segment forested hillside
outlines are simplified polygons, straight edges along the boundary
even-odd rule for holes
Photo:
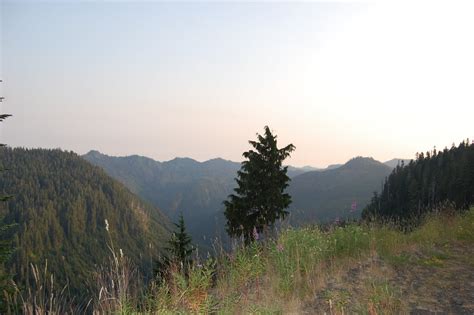
[[[35,150],[0,148],[0,167],[8,169],[0,175],[0,194],[14,196],[5,203],[0,204],[1,216],[5,224],[18,223],[16,227],[8,237],[13,237],[15,250],[8,265],[9,270],[15,275],[15,280],[21,284],[31,281],[29,269],[31,262],[41,267],[48,263],[48,269],[52,271],[58,284],[69,283],[68,290],[80,295],[85,294],[89,286],[94,287],[93,275],[100,265],[106,264],[110,253],[108,246],[111,242],[107,232],[105,220],[107,220],[114,247],[130,257],[143,273],[149,275],[152,269],[151,260],[157,258],[169,235],[169,222],[157,209],[143,203],[121,184],[108,176],[103,170],[90,164],[74,153],[57,150],[33,149]]]
[[[166,162],[158,162],[148,158],[139,156],[115,157],[102,154],[96,151],[92,151],[82,157],[94,164],[101,167],[111,176],[122,182],[133,192],[163,210],[172,220],[176,220],[180,212],[184,213],[188,228],[195,242],[202,244],[209,244],[209,238],[217,235],[221,237],[225,236],[224,226],[225,222],[222,203],[232,191],[235,186],[235,176],[240,167],[239,163],[218,159],[201,162],[185,158],[179,158]],[[356,158],[343,165],[332,165],[327,168],[310,171],[310,167],[300,168],[288,167],[288,175],[293,178],[288,189],[293,201],[290,207],[292,223],[313,223],[332,220],[338,217],[360,217],[361,209],[370,201],[373,191],[380,190],[385,177],[389,175],[392,168],[375,160],[366,158]],[[355,209],[350,208],[355,201]]]
[[[123,183],[133,192],[163,210],[171,220],[176,221],[181,213],[183,213],[187,227],[195,242],[202,244],[210,244],[209,239],[215,236],[221,232],[221,236],[225,235],[223,216],[223,202],[234,187],[235,183],[234,178],[241,164],[221,159],[213,159],[202,163],[189,158],[178,158],[165,162],[160,162],[141,156],[114,157],[102,154],[96,151],[92,151],[83,156],[88,161],[104,169],[109,175]]]
[[[431,152],[417,154],[416,160],[411,162],[407,165],[400,165],[393,170],[389,177],[385,180],[382,192],[374,195],[371,202],[363,212],[363,218],[378,217],[401,220],[419,218],[421,214],[435,209],[446,207],[460,209],[467,209],[474,201],[474,145],[467,140],[462,142],[458,147],[453,145],[450,150],[446,148],[439,152],[435,149]]]
[[[373,191],[379,191],[385,177],[389,175],[391,168],[384,164],[371,158],[356,157],[342,166],[321,172],[317,171],[306,173],[293,178],[288,189],[289,193],[292,197],[293,202],[290,206],[290,214],[291,222],[297,224],[303,224],[334,220],[337,218],[357,218],[361,215],[361,210],[370,201]]]

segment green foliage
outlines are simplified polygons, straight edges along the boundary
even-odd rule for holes
[[[104,223],[107,218],[110,225],[110,233],[116,248],[120,248],[139,268],[141,272],[151,277],[151,260],[163,251],[163,246],[169,234],[166,220],[159,211],[141,202],[122,185],[109,177],[101,170],[85,161],[76,154],[57,150],[0,148],[0,167],[8,166],[11,170],[3,173],[0,182],[0,195],[14,191],[16,196],[0,206],[3,224],[19,223],[15,230],[2,237],[2,241],[13,237],[13,244],[16,249],[7,265],[7,270],[15,275],[15,280],[20,287],[27,287],[33,282],[29,267],[30,263],[42,266],[48,261],[49,269],[53,271],[58,286],[68,285],[67,289],[78,299],[82,296],[90,294],[91,287],[96,286],[93,274],[101,264],[107,261],[109,250],[106,242],[108,238]]]
[[[376,218],[386,220],[396,221],[406,228],[410,228],[419,223],[423,215],[434,210],[450,210],[454,209],[465,210],[474,203],[474,145],[467,140],[462,142],[457,148],[453,145],[450,151],[446,148],[439,152],[435,149],[431,152],[417,154],[417,161],[412,161],[406,166],[402,164],[397,166],[385,181],[381,194],[375,193],[370,203],[363,211],[363,218],[368,219]]]
[[[204,265],[193,264],[186,275],[182,269],[170,266],[169,275],[166,281],[161,282],[157,287],[153,288],[151,293],[147,300],[146,313],[171,314],[187,314],[191,313],[206,314],[210,313],[215,307],[215,302],[209,292],[213,283],[212,279],[215,273],[215,261],[209,258]]]
[[[258,141],[248,141],[255,150],[246,151],[242,154],[247,160],[242,163],[241,169],[237,174],[236,182],[238,186],[235,190],[235,194],[231,194],[228,200],[224,202],[227,222],[227,231],[231,237],[244,237],[246,245],[255,239],[255,232],[260,233],[268,226],[273,224],[278,219],[283,219],[288,213],[285,209],[291,204],[291,196],[285,190],[290,179],[287,175],[287,167],[282,167],[282,163],[295,148],[291,143],[280,150],[277,146],[277,136],[272,134],[268,126],[266,126],[264,136],[257,134]]]
[[[256,290],[255,279],[268,279],[271,287],[264,290],[273,290],[273,300],[283,301],[283,305],[295,295],[301,299],[314,293],[314,281],[327,275],[331,278],[334,269],[341,268],[345,261],[351,262],[364,261],[369,256],[374,254],[389,263],[406,268],[408,263],[426,266],[442,266],[447,255],[437,252],[430,252],[432,248],[449,242],[465,241],[467,245],[473,241],[474,215],[474,207],[470,210],[464,214],[449,218],[437,215],[430,217],[417,229],[410,233],[405,233],[385,225],[364,225],[352,224],[323,231],[316,227],[312,228],[289,229],[283,232],[276,241],[265,244],[253,244],[249,247],[240,249],[233,253],[225,263],[226,268],[220,269],[218,288],[227,292],[239,292],[244,295],[246,288],[251,287]],[[378,313],[400,313],[400,292],[383,280],[372,279],[364,289],[367,295],[367,301],[362,301],[361,310],[373,309]],[[346,309],[349,298],[344,292],[327,291],[335,309]],[[229,294],[223,307],[231,313],[242,301]],[[404,252],[414,246],[418,247],[426,253],[428,258],[421,259]],[[251,270],[259,270],[258,276],[252,274]],[[248,303],[253,303],[251,299]]]
[[[8,294],[8,314],[65,314],[84,313],[85,310],[80,309],[77,305],[74,305],[68,295],[67,286],[59,287],[53,272],[49,271],[47,261],[42,269],[32,264],[29,266],[33,280],[27,289],[21,291],[15,285],[15,292]]]
[[[11,294],[13,289],[11,285],[11,280],[13,275],[5,268],[5,264],[7,263],[11,256],[13,252],[12,243],[11,237],[5,237],[5,235],[12,235],[11,231],[17,224],[4,224],[0,226],[0,312],[5,311],[6,303],[5,299],[5,295]]]
[[[401,313],[400,307],[402,294],[397,290],[390,285],[387,281],[371,281],[369,285],[369,291],[370,293],[368,307],[370,311],[369,313],[382,314],[394,314]]]
[[[473,207],[461,217],[460,223],[456,226],[456,230],[454,231],[455,235],[456,238],[461,241],[467,241],[473,243],[474,243],[474,207]]]
[[[14,224],[0,224],[0,312],[5,311],[5,301],[4,299],[7,292],[11,291],[11,287],[9,283],[11,279],[12,275],[5,270],[5,264],[11,256],[12,251],[11,233],[8,232],[17,224],[13,223]],[[8,200],[13,196],[9,195],[0,195],[0,202],[4,202]],[[10,114],[0,114],[0,122],[11,116]],[[4,147],[6,144],[0,144],[0,147]],[[0,168],[0,172],[4,171],[4,168]],[[0,103],[3,99],[3,97],[0,97]],[[5,235],[10,235],[10,237],[5,237]]]
[[[177,229],[172,235],[168,245],[171,246],[167,249],[171,257],[169,257],[171,261],[179,263],[186,269],[191,262],[191,255],[194,249],[191,243],[191,237],[187,234],[184,221],[183,215],[181,213],[178,223],[174,224]]]
[[[472,239],[466,239],[465,229],[474,225],[474,207],[466,213],[448,218],[444,216],[431,216],[415,231],[408,233],[387,226],[349,224],[343,227],[334,227],[324,231],[317,227],[285,230],[275,242],[253,242],[215,260],[210,258],[203,264],[192,265],[187,276],[177,265],[171,265],[166,280],[153,284],[142,306],[128,308],[127,312],[134,313],[139,311],[152,314],[230,314],[234,313],[255,314],[304,313],[303,305],[316,302],[322,297],[333,313],[396,314],[405,312],[401,289],[382,273],[388,270],[382,261],[401,267],[417,266],[423,268],[442,268],[450,256],[442,252],[433,250],[432,245],[438,246],[450,242],[465,242],[465,246],[472,244]],[[342,288],[334,285],[336,279],[343,284]],[[382,269],[371,269],[381,264]]]
[[[96,313],[105,314],[126,314],[131,313],[133,309],[139,305],[138,296],[143,291],[141,287],[143,287],[142,278],[138,272],[136,266],[130,258],[131,257],[124,256],[122,248],[116,249],[107,220],[105,223],[109,238],[107,245],[110,254],[108,263],[101,266],[96,276],[97,285],[95,297],[97,298],[93,304]]]
[[[316,268],[321,262],[339,258],[356,258],[365,253],[369,250],[371,242],[371,236],[368,229],[364,227],[356,225],[349,225],[344,227],[338,227],[328,232],[324,232],[315,227],[313,228],[290,229],[281,234],[278,240],[271,249],[270,254],[270,261],[275,264],[274,269],[277,274],[279,280],[281,292],[291,292],[299,288],[306,289],[301,283],[301,280],[310,277],[314,274]]]
[[[347,308],[346,308],[350,302],[350,293],[346,290],[325,290],[323,294],[324,299],[329,302],[331,306],[331,311],[333,307],[337,312],[338,313],[344,314]]]
[[[234,288],[238,290],[242,290],[251,283],[258,279],[265,271],[265,262],[261,244],[254,242],[246,247],[240,249],[231,254],[227,259],[222,262],[221,269],[226,276],[225,279],[220,279],[221,283]]]

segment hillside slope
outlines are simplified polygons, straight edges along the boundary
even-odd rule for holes
[[[223,202],[235,186],[234,178],[241,164],[221,159],[214,159],[203,162],[199,162],[188,158],[178,158],[165,162],[159,162],[145,157],[137,156],[115,157],[102,154],[96,151],[91,151],[82,158],[104,169],[107,173],[127,186],[130,190],[164,211],[168,217],[175,221],[182,211],[185,219],[187,228],[196,243],[209,244],[209,240],[219,234],[225,234],[223,226]]]
[[[384,178],[390,174],[391,168],[371,158],[366,158],[358,157],[349,161],[344,165],[337,168],[324,171],[318,171],[310,172],[297,176],[292,179],[288,190],[292,198],[293,202],[290,207],[291,211],[291,222],[298,224],[333,220],[338,217],[343,218],[360,216],[361,209],[370,201],[374,191],[380,191]],[[352,206],[355,201],[355,206],[353,210]]]
[[[0,194],[10,194],[14,196],[8,202],[0,204],[0,212],[3,218],[3,223],[17,223],[14,238],[15,251],[8,267],[19,283],[29,282],[29,264],[33,263],[42,266],[47,262],[49,270],[53,271],[59,284],[69,283],[69,288],[73,293],[84,294],[87,289],[94,286],[91,282],[93,272],[97,271],[97,267],[104,264],[110,253],[108,246],[111,241],[106,229],[105,219],[108,221],[111,238],[114,247],[121,250],[145,273],[150,273],[152,268],[150,260],[157,257],[169,235],[169,223],[165,216],[158,210],[142,202],[121,184],[108,176],[103,170],[88,163],[72,152],[37,149],[32,150],[3,148],[0,151],[0,166],[10,170],[0,173]]]
[[[161,301],[157,309],[164,313],[190,313],[194,312],[228,314],[473,314],[474,310],[474,209],[460,213],[455,210],[426,217],[421,225],[408,233],[389,226],[378,224],[348,224],[323,230],[316,226],[283,229],[277,238],[268,242],[256,242],[244,248],[237,248],[231,253],[225,253],[217,259],[217,265],[204,263],[202,268],[193,269],[189,279],[200,279],[200,283],[190,281],[186,287],[172,291],[181,280],[179,273],[173,273],[169,280],[151,299]],[[213,277],[218,278],[217,282],[212,281]]]
[[[460,143],[458,147],[453,146],[448,151],[447,147],[442,151],[435,151],[418,154],[417,159],[402,167],[396,167],[390,175],[384,182],[383,188],[378,195],[373,196],[371,202],[363,212],[362,217],[367,218],[380,217],[386,219],[400,221],[405,220],[411,225],[414,219],[424,213],[451,205],[457,209],[467,209],[474,201],[474,144],[468,140]]]
[[[174,221],[180,212],[184,213],[187,226],[194,240],[200,244],[210,244],[209,239],[216,236],[225,237],[225,222],[222,203],[232,191],[235,186],[235,175],[241,164],[220,159],[214,159],[202,163],[186,158],[179,158],[166,162],[158,162],[148,158],[139,156],[116,157],[108,156],[96,151],[90,151],[84,158],[94,164],[101,167],[111,176],[125,184],[131,191],[160,208]],[[374,191],[379,190],[384,178],[390,173],[391,168],[375,160],[359,158],[350,161],[344,165],[335,165],[322,170],[309,171],[310,167],[300,168],[289,167],[289,175],[294,176],[290,182],[289,191],[292,196],[293,203],[290,209],[293,223],[313,223],[335,219],[337,217],[345,217],[349,214],[356,217],[360,215],[360,209],[368,203]],[[353,201],[357,202],[356,213],[348,213]]]
[[[215,237],[226,238],[223,202],[233,190],[235,186],[235,177],[242,164],[218,158],[203,162],[199,162],[189,158],[177,158],[164,162],[159,162],[149,158],[136,155],[121,157],[108,156],[97,151],[91,151],[82,157],[95,165],[104,169],[109,175],[123,183],[133,192],[163,210],[170,219],[176,221],[181,211],[184,216],[187,228],[196,243],[208,246]],[[316,169],[309,166],[300,168],[294,167],[288,167],[288,173],[290,177],[298,175]]]

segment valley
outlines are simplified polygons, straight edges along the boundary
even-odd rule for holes
[[[170,219],[175,222],[180,213],[183,213],[188,228],[195,242],[209,251],[216,239],[220,242],[226,242],[225,222],[223,202],[235,187],[235,177],[240,167],[240,163],[224,160],[219,158],[201,162],[188,158],[178,158],[165,162],[159,162],[149,158],[135,155],[123,157],[108,156],[97,151],[91,151],[82,157],[91,163],[104,169],[107,174],[119,181],[144,200],[163,210]],[[288,190],[292,196],[290,221],[292,225],[312,224],[329,222],[337,218],[346,219],[356,219],[360,217],[361,210],[370,200],[374,192],[379,190],[385,177],[392,171],[393,160],[387,165],[369,158],[358,157],[343,165],[334,165],[326,169],[288,167],[288,176],[292,179]],[[351,206],[355,201],[357,209],[352,210]]]

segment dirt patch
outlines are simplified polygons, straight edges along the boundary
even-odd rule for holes
[[[389,257],[381,258],[376,255],[360,261],[359,263],[344,270],[342,276],[332,279],[328,277],[326,286],[315,292],[311,300],[304,305],[300,313],[307,314],[351,314],[355,313],[376,314],[398,313],[409,314],[474,314],[474,245],[463,243],[456,243],[443,246],[439,246],[421,249],[414,248],[395,257]]]

